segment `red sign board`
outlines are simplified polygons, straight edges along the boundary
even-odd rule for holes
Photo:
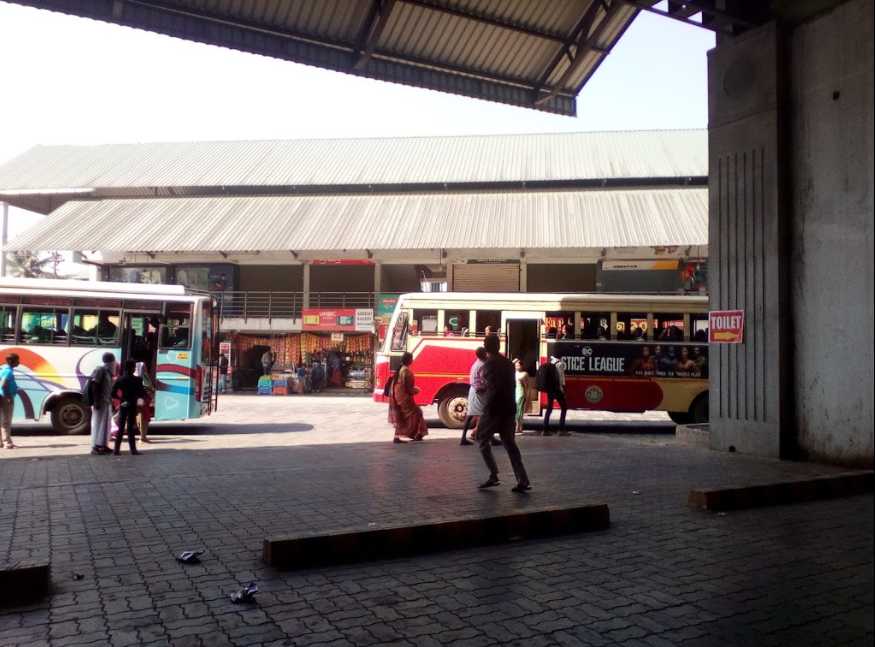
[[[744,318],[744,310],[721,310],[719,311],[709,311],[709,343],[723,343],[740,344],[743,340]]]

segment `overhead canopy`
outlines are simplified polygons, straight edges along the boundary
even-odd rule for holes
[[[639,11],[629,0],[251,0],[11,0],[20,4],[48,9],[361,76],[433,89],[482,99],[568,115],[576,115],[576,97]]]
[[[81,250],[161,252],[330,251],[366,250],[587,248],[707,245],[707,188],[640,190],[413,194],[334,196],[219,197],[136,199],[69,202],[6,247],[12,250]]]
[[[484,136],[243,141],[100,145],[92,146],[37,146],[0,167],[0,199],[25,209],[48,213],[68,200],[90,198],[231,195],[325,194],[377,192],[496,190],[706,185],[708,169],[706,130],[665,130]]]

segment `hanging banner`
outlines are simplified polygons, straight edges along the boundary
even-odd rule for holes
[[[744,310],[720,310],[716,311],[709,311],[709,343],[716,343],[739,344],[743,342],[744,317]]]

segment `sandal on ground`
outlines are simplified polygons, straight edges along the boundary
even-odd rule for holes
[[[516,493],[523,493],[531,489],[531,485],[527,483],[525,484],[518,484],[510,490]]]
[[[490,477],[488,480],[482,483],[478,487],[478,489],[485,489],[495,487],[500,485],[500,480],[496,477]]]
[[[464,439],[460,441],[460,446],[467,446],[475,444],[469,440],[465,439]]]

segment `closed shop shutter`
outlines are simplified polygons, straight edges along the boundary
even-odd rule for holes
[[[453,270],[453,291],[464,292],[519,292],[519,264],[485,264],[455,264]]]

